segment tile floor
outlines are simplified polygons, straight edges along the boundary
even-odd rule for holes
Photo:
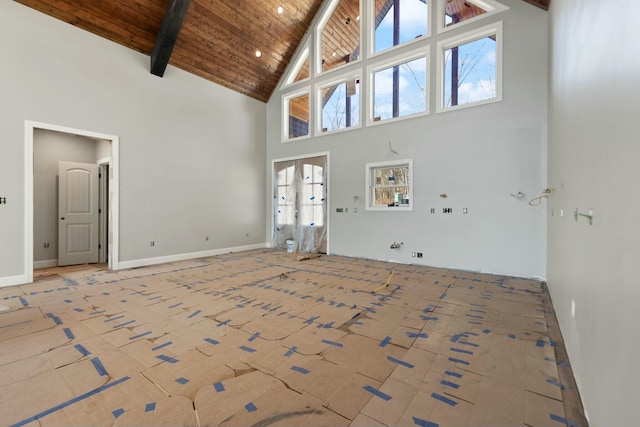
[[[525,279],[332,256],[298,261],[293,254],[272,250],[260,250],[114,272],[93,265],[36,271],[34,284],[0,288],[0,425],[28,426],[140,426],[144,425],[199,426],[584,426],[585,422],[545,284]]]

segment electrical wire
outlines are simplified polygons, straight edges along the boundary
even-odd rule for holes
[[[527,203],[531,206],[539,206],[542,202],[543,200],[548,199],[548,198],[552,191],[552,189],[548,188],[547,188],[543,190],[543,191],[539,196],[532,199]]]

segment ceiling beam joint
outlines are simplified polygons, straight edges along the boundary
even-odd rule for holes
[[[151,56],[150,72],[155,75],[162,77],[168,63],[173,49],[176,42],[191,0],[169,0],[167,7]]]

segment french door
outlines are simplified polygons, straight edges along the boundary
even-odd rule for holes
[[[327,155],[307,158],[283,161],[274,163],[274,246],[280,248],[286,248],[286,240],[293,240],[296,250],[300,252],[316,252],[327,253],[327,190],[326,186],[327,178]]]

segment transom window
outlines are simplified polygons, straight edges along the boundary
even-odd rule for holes
[[[376,0],[375,5],[375,16],[374,51],[379,52],[384,50],[428,35],[428,0]]]

